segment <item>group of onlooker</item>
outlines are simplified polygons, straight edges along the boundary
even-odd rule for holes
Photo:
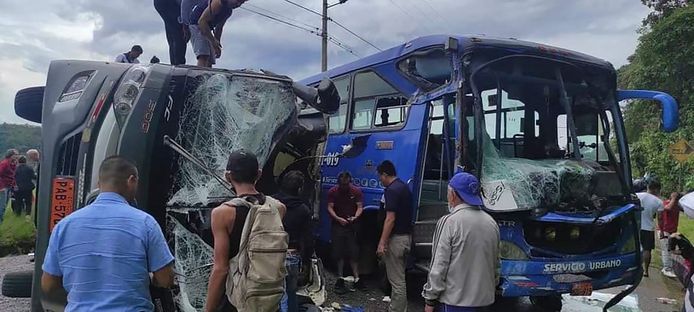
[[[12,202],[12,209],[16,215],[24,214],[30,215],[34,200],[33,192],[36,186],[37,174],[39,162],[39,152],[35,149],[28,150],[25,155],[20,155],[16,149],[10,149],[5,153],[4,157],[0,162],[0,223],[2,223],[8,202]]]

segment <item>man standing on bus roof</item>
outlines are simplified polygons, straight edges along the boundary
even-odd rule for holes
[[[479,182],[475,176],[461,171],[450,180],[447,194],[450,213],[439,220],[433,239],[431,266],[422,294],[426,302],[425,312],[433,312],[435,307],[441,305],[442,311],[478,311],[494,303],[496,285],[498,284],[499,252],[500,233],[496,221],[481,208],[482,202],[479,191]]]
[[[16,159],[19,152],[15,149],[9,149],[5,154],[4,159],[0,163],[0,223],[2,223],[5,210],[11,194],[12,190],[15,185],[15,181]]]
[[[221,55],[222,48],[221,43],[222,35],[225,23],[232,14],[233,9],[240,7],[246,0],[182,0],[181,7],[181,21],[184,25],[188,25],[190,32],[190,40],[197,59],[197,66],[204,67],[211,67]]]
[[[661,190],[661,183],[653,178],[648,184],[646,192],[641,192],[637,193],[643,209],[641,213],[641,223],[640,240],[641,242],[644,272],[643,275],[646,277],[650,276],[648,271],[651,261],[651,252],[655,246],[655,217],[664,210],[664,205],[662,200],[658,197]]]
[[[63,288],[68,294],[66,311],[155,311],[150,294],[150,284],[158,287],[167,288],[173,285],[173,257],[158,223],[152,216],[128,204],[134,201],[138,186],[138,171],[133,163],[120,156],[111,156],[104,160],[99,169],[98,186],[101,192],[93,203],[70,214],[56,225],[51,234],[42,269],[41,288],[47,295]]]
[[[377,166],[377,170],[381,182],[386,188],[384,193],[386,216],[380,240],[378,245],[377,254],[384,259],[387,276],[392,288],[389,312],[400,312],[407,311],[406,278],[405,274],[406,260],[410,250],[412,226],[412,216],[413,212],[412,195],[408,185],[397,177],[395,165],[390,161],[386,160]]]
[[[338,175],[338,184],[330,189],[327,196],[328,200],[328,212],[333,220],[331,235],[333,254],[337,262],[338,272],[338,279],[335,285],[335,292],[339,294],[345,293],[345,284],[343,272],[344,260],[348,259],[351,266],[354,279],[354,288],[364,289],[363,281],[360,279],[358,267],[359,255],[359,247],[357,241],[357,222],[363,211],[363,195],[361,190],[352,184],[352,178],[350,172],[344,171]]]

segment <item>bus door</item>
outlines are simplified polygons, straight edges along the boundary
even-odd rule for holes
[[[418,199],[418,210],[416,215],[415,228],[413,235],[414,253],[416,264],[426,270],[425,266],[430,262],[432,239],[436,224],[439,218],[448,213],[447,194],[448,182],[454,170],[453,164],[455,143],[455,100],[453,96],[445,96],[427,103],[429,108],[426,131],[426,140],[422,146],[425,153],[423,160],[419,165],[421,169],[421,181]]]

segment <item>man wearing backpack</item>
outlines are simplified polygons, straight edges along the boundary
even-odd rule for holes
[[[278,201],[257,191],[254,185],[261,174],[256,156],[250,152],[241,150],[230,154],[226,167],[225,178],[232,184],[237,197],[213,209],[211,217],[211,225],[214,238],[214,263],[208,286],[208,294],[206,311],[245,311],[274,312],[278,310],[280,301],[284,292],[284,279],[286,272],[284,265],[287,248],[287,235],[282,226],[282,219],[286,210],[285,206]]]

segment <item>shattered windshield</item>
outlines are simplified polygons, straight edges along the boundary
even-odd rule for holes
[[[519,210],[543,207],[563,210],[586,211],[597,207],[591,202],[591,197],[617,196],[623,193],[618,174],[620,166],[617,154],[610,145],[611,133],[610,129],[611,115],[605,104],[609,98],[609,90],[577,68],[567,64],[529,57],[514,57],[502,59],[484,67],[472,76],[474,95],[481,108],[479,116],[482,131],[481,138],[483,159],[481,176],[488,207],[500,210]]]
[[[193,78],[189,77],[186,86],[187,97],[180,117],[178,136],[174,139],[195,157],[200,160],[219,176],[223,176],[229,152],[244,148],[256,154],[262,167],[268,161],[275,146],[296,122],[297,114],[296,97],[288,81],[206,72]],[[171,173],[174,184],[171,197],[167,205],[167,230],[174,253],[177,287],[174,291],[176,304],[184,312],[203,311],[207,294],[207,283],[212,269],[213,255],[211,244],[210,216],[211,208],[230,196],[229,191],[193,163],[183,157],[178,157],[177,169]]]
[[[223,74],[205,74],[197,77],[193,83],[189,85],[190,93],[181,116],[178,136],[176,140],[195,157],[201,160],[219,175],[223,176],[228,155],[233,150],[244,149],[249,150],[256,154],[261,166],[266,162],[279,134],[283,134],[296,117],[296,98],[289,83],[281,81]],[[179,158],[179,168],[174,177],[175,191],[169,202],[170,205],[184,205],[207,204],[210,198],[222,197],[228,195],[228,191],[194,164],[184,158]]]

